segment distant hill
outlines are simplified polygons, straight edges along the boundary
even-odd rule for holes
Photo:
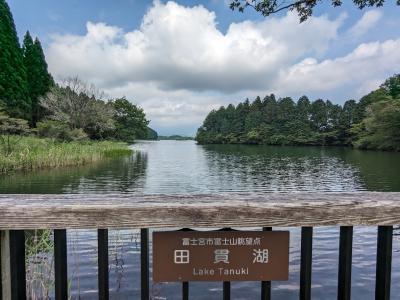
[[[158,139],[161,140],[182,140],[180,141],[187,140],[194,140],[194,138],[192,137],[177,135],[172,135],[170,136],[159,136]]]

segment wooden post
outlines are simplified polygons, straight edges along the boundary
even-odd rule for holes
[[[25,238],[24,231],[21,230],[1,231],[1,275],[2,299],[19,300],[26,300],[26,283],[25,260]]]
[[[1,283],[2,291],[1,289],[2,299],[11,299],[11,280],[10,259],[9,236],[9,231],[0,231],[0,235],[1,259]]]

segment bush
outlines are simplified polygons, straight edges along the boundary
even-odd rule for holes
[[[87,134],[81,129],[75,129],[71,130],[68,125],[64,123],[59,121],[50,120],[47,120],[37,123],[37,132],[40,137],[50,138],[62,141],[82,141],[88,139]]]

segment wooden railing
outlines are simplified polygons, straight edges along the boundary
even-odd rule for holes
[[[1,266],[0,300],[26,299],[25,244],[25,230],[36,229],[54,229],[55,289],[55,299],[68,299],[67,250],[66,229],[98,229],[98,275],[99,299],[109,299],[108,256],[108,228],[129,228],[140,229],[141,241],[141,299],[149,299],[149,228],[174,228],[219,227],[223,228],[258,227],[269,230],[276,226],[283,227],[301,227],[301,255],[299,299],[311,299],[312,242],[314,226],[340,226],[338,288],[338,299],[351,299],[351,277],[353,226],[378,226],[375,299],[382,300],[390,299],[391,266],[393,225],[400,225],[400,193],[363,192],[362,193],[285,193],[261,194],[231,194],[172,196],[158,195],[149,196],[117,195],[0,195]],[[261,282],[261,299],[271,299],[271,282]],[[189,282],[182,282],[182,299],[189,299]],[[223,282],[223,299],[230,299],[230,282]]]

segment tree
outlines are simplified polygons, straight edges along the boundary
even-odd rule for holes
[[[387,79],[380,87],[385,90],[387,94],[389,94],[394,100],[394,98],[398,98],[400,95],[400,74],[397,74]]]
[[[146,118],[143,109],[133,104],[123,97],[124,98],[116,99],[113,103],[114,110],[115,112],[114,116],[115,124],[115,137],[120,140],[127,142],[132,142],[138,138],[146,138],[148,133],[148,128],[147,126],[149,122]]]
[[[52,77],[47,70],[47,65],[41,44],[37,37],[34,42],[29,32],[29,30],[25,35],[23,43],[23,49],[24,63],[26,71],[28,84],[27,84],[29,95],[31,102],[31,125],[35,126],[37,121],[43,116],[43,110],[40,105],[39,100],[40,97],[45,95],[50,89],[54,82]]]
[[[76,77],[64,80],[60,85],[54,85],[45,96],[40,98],[40,103],[50,114],[49,118],[69,125],[71,130],[78,129],[82,129],[93,139],[101,139],[106,137],[115,128],[113,119],[114,111],[113,105],[106,103],[102,100],[104,94],[93,85],[85,83]]]
[[[158,140],[159,137],[157,132],[153,129],[149,127],[147,127],[147,134],[146,139],[149,140]]]
[[[368,107],[366,117],[361,124],[353,129],[358,129],[356,141],[355,142],[355,146],[363,149],[375,149],[396,151],[400,151],[400,99],[390,99],[377,102],[372,104]]]
[[[29,117],[30,107],[30,100],[28,96],[27,90],[26,71],[23,62],[23,58],[22,51],[20,47],[14,21],[8,5],[4,0],[0,0],[0,101],[4,102],[6,111],[11,117],[27,118]]]
[[[313,13],[314,8],[319,4],[322,3],[322,0],[291,0],[289,1],[279,0],[230,0],[230,8],[233,10],[237,10],[243,12],[247,7],[251,7],[264,16],[268,16],[282,11],[289,10],[296,11],[300,19],[300,22],[307,20]],[[383,6],[385,0],[352,0],[355,6],[361,9],[368,7],[378,7]],[[334,7],[342,6],[343,0],[328,0],[332,5]],[[396,4],[400,6],[400,0],[396,0]]]

